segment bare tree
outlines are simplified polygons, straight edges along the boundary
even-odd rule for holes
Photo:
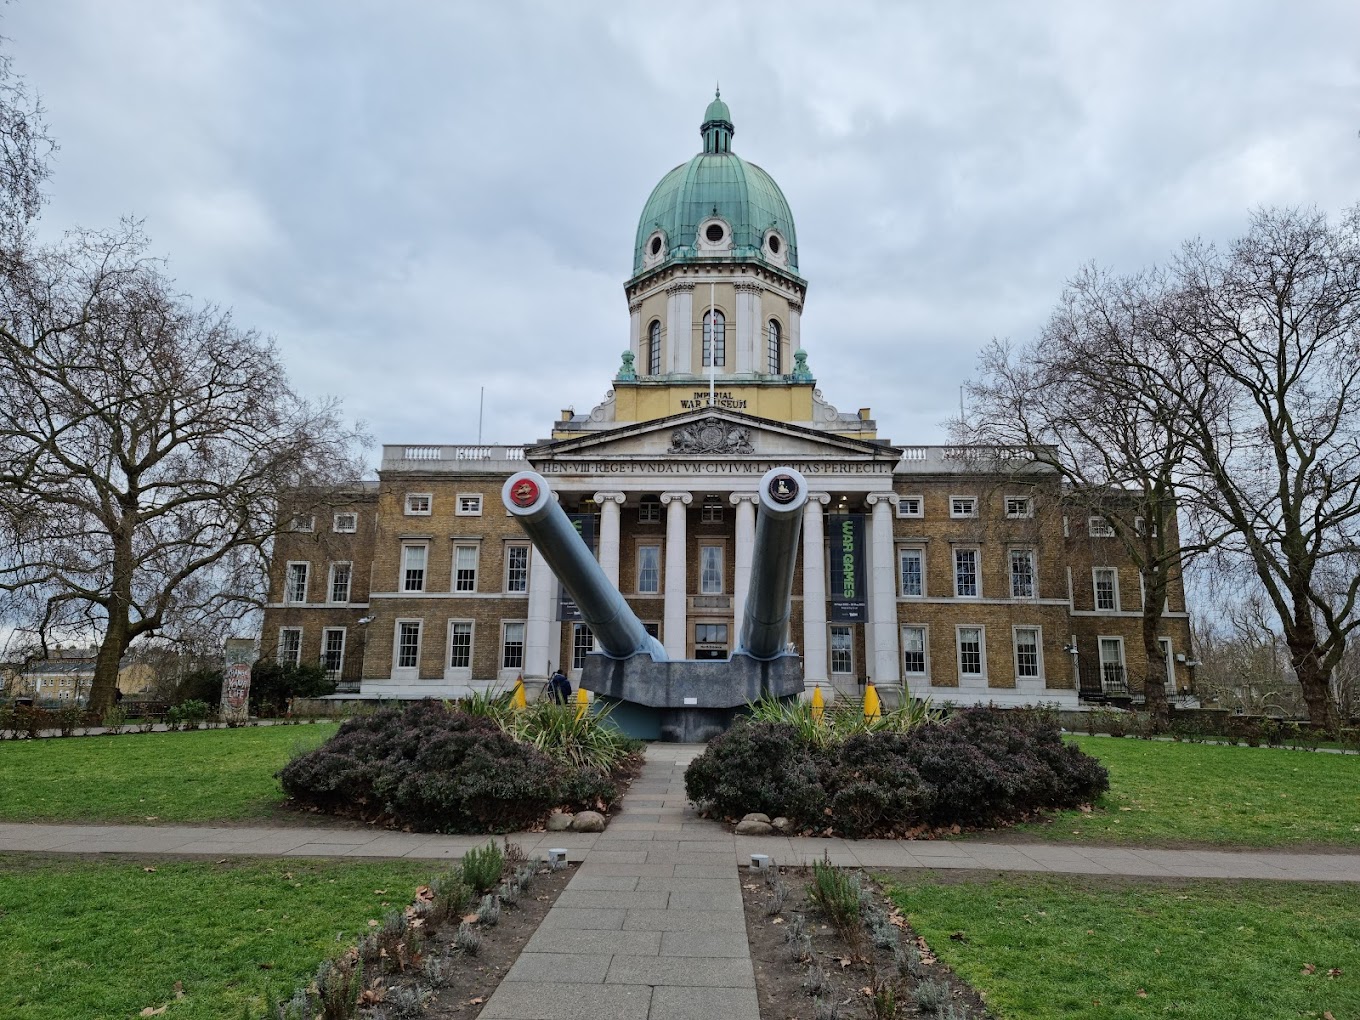
[[[1026,448],[1037,462],[1058,473],[1069,501],[1082,511],[1108,519],[1125,554],[1140,572],[1143,584],[1142,639],[1147,666],[1142,686],[1147,709],[1159,721],[1167,719],[1166,678],[1158,637],[1169,585],[1191,557],[1216,540],[1216,535],[1194,542],[1182,542],[1178,526],[1177,479],[1187,448],[1178,418],[1201,411],[1188,403],[1178,342],[1161,311],[1163,283],[1156,273],[1118,278],[1089,266],[1070,281],[1044,330],[1032,343],[1019,347],[996,340],[981,354],[978,380],[970,384],[968,413],[955,427],[964,443]]]
[[[1279,620],[1312,722],[1330,730],[1339,720],[1331,676],[1344,659],[1348,639],[1360,621],[1360,364],[1360,210],[1352,210],[1334,227],[1317,211],[1271,210],[1256,213],[1247,234],[1224,249],[1197,241],[1186,244],[1174,267],[1176,298],[1166,306],[1174,329],[1186,339],[1185,365],[1194,371],[1181,393],[1212,394],[1211,413],[1183,416],[1186,442],[1192,454],[1195,512],[1206,527],[1226,527],[1231,537],[1223,549],[1250,564]]]
[[[22,248],[0,277],[0,592],[9,595],[9,610],[45,644],[53,634],[100,635],[90,707],[99,710],[111,704],[120,661],[134,639],[159,632],[173,620],[243,612],[258,603],[264,576],[263,558],[278,527],[277,494],[358,475],[352,456],[357,434],[343,425],[335,402],[311,403],[290,390],[273,344],[234,324],[228,312],[194,305],[173,290],[134,227],[115,232],[75,234],[54,248]]]

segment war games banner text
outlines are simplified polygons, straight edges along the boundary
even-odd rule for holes
[[[831,607],[830,619],[839,622],[864,622],[867,618],[867,596],[865,588],[866,577],[864,548],[865,532],[865,517],[858,514],[843,515],[837,514],[828,516],[827,525],[830,543],[831,579],[830,591]]]
[[[740,460],[707,461],[701,462],[675,460],[653,461],[631,460],[607,460],[603,461],[546,461],[535,466],[544,475],[581,474],[677,474],[752,475],[759,476],[774,467],[792,467],[806,475],[843,475],[890,474],[895,463],[887,461],[877,463],[869,462],[817,461],[804,462],[781,460],[746,461]]]

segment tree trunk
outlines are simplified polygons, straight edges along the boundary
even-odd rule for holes
[[[121,660],[128,644],[126,619],[111,619],[99,647],[95,662],[95,672],[88,703],[88,709],[101,715],[115,703],[114,691],[117,685]]]
[[[1338,726],[1338,719],[1330,685],[1330,671],[1323,667],[1314,644],[1301,645],[1290,641],[1291,659],[1308,710],[1310,722],[1328,735],[1335,734]]]
[[[1160,623],[1160,614],[1145,613],[1142,620],[1142,633],[1146,664],[1143,685],[1146,710],[1152,718],[1155,730],[1159,732],[1169,724],[1169,708],[1166,690],[1167,677],[1162,649],[1158,641],[1157,631]]]

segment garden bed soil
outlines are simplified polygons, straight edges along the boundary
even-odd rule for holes
[[[476,925],[483,942],[476,956],[466,956],[454,949],[453,940],[458,928],[457,918],[446,922],[424,948],[425,957],[438,954],[449,961],[448,976],[442,987],[435,989],[420,1016],[432,1019],[477,1017],[575,873],[576,865],[569,865],[553,872],[544,865],[539,868],[530,887],[513,907],[503,903],[499,922],[491,927]],[[429,988],[429,983],[417,967],[410,975],[390,975],[384,979],[387,988],[394,988],[406,984]]]
[[[744,912],[761,1016],[778,1020],[816,1020],[814,996],[803,987],[811,963],[820,967],[826,982],[817,997],[824,1001],[837,1003],[839,1020],[876,1017],[869,991],[875,980],[896,980],[897,1018],[935,1018],[936,1010],[920,1011],[912,996],[918,980],[899,976],[893,950],[874,946],[866,931],[859,947],[852,947],[810,901],[806,889],[813,876],[811,867],[779,868],[788,891],[782,910],[771,914],[774,895],[762,873],[743,870],[741,877]],[[860,872],[861,881],[892,920],[902,943],[915,943],[921,957],[922,980],[938,981],[947,987],[947,1002],[956,1009],[955,1015],[973,1020],[990,1017],[981,996],[938,960],[870,876]],[[812,945],[812,958],[794,962],[785,934],[797,914],[802,914]]]

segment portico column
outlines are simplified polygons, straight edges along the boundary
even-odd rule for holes
[[[601,507],[601,529],[599,547],[599,563],[606,576],[617,590],[619,583],[620,555],[620,508],[626,498],[623,492],[596,492],[593,499]]]
[[[901,663],[899,649],[899,630],[897,617],[893,531],[893,509],[899,499],[893,492],[870,493],[865,500],[872,507],[871,542],[869,551],[871,604],[870,617],[873,625],[872,678],[876,684],[899,684],[901,676]]]
[[[803,649],[805,688],[828,685],[828,664],[823,506],[830,502],[828,493],[810,493],[804,512],[803,531]]]
[[[557,585],[555,576],[535,545],[531,550],[523,675],[526,681],[546,679],[549,673],[549,649],[552,623],[555,616],[554,604]],[[499,642],[500,636],[493,634],[490,639]]]
[[[660,495],[661,502],[667,506],[667,522],[665,556],[663,646],[672,659],[685,659],[687,610],[686,573],[686,509],[694,497],[688,492],[665,492]]]
[[[733,616],[734,624],[739,634],[744,618],[744,610],[750,586],[755,527],[755,503],[758,496],[754,493],[732,493],[728,499],[736,506],[735,537],[735,558]]]

